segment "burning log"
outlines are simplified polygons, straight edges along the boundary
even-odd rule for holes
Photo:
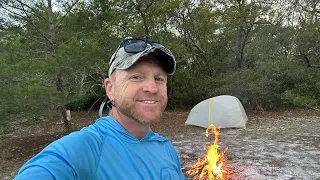
[[[212,129],[211,130],[214,135],[214,140],[213,144],[209,146],[206,150],[206,154],[203,159],[203,160],[198,159],[198,162],[194,165],[193,165],[191,169],[186,172],[189,176],[196,180],[223,180],[227,171],[223,169],[224,155],[224,154],[227,149],[227,148],[223,151],[222,152],[218,152],[219,145],[218,144],[218,140],[219,132],[217,128],[212,124],[211,124],[206,131],[206,137],[210,136],[209,135],[209,129]]]

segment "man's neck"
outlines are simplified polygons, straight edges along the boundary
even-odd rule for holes
[[[145,125],[140,123],[135,120],[124,115],[114,108],[113,108],[110,113],[110,116],[116,120],[131,134],[139,140],[140,140],[148,134],[150,127],[150,125]]]

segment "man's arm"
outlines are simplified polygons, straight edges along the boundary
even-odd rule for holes
[[[92,125],[91,127],[85,128],[78,132],[72,133],[54,142],[49,145],[42,151],[37,155],[31,159],[24,165],[23,165],[18,174],[15,178],[15,180],[30,179],[79,179],[87,179],[93,176],[96,170],[98,164],[101,151],[102,141],[99,135],[94,131],[94,127]]]
[[[24,166],[20,169],[19,174],[16,176],[14,180],[23,180],[42,179],[50,180],[63,179],[78,179],[75,177],[71,175],[74,174],[70,168],[70,167],[65,166],[64,164],[56,163],[49,165],[49,163],[42,163],[44,164],[38,163],[32,163],[34,164]]]
[[[27,180],[36,179],[40,177],[42,177],[47,180],[55,180],[56,178],[48,171],[41,167],[35,166],[31,168],[28,168],[24,170],[21,169],[19,173],[21,173],[22,174],[17,176],[16,175],[15,180]]]

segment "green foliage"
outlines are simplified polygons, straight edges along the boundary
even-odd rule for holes
[[[234,95],[240,99],[244,106],[250,109],[271,109],[292,104],[297,105],[299,104],[292,103],[292,95],[303,97],[307,102],[307,96],[311,102],[304,105],[308,107],[312,104],[314,105],[319,103],[320,98],[318,93],[320,89],[318,80],[320,77],[318,69],[313,69],[295,64],[291,61],[283,61],[278,62],[266,61],[255,64],[256,68],[239,71],[218,77],[213,83],[217,83],[218,88],[212,90],[208,97],[224,94]]]
[[[59,104],[67,99],[66,94],[61,94],[57,92],[54,87],[49,87],[42,83],[40,78],[39,76],[33,77],[15,85],[9,85],[5,84],[0,86],[1,90],[1,94],[2,100],[0,104],[1,125],[5,125],[9,124],[14,125],[24,123],[24,124],[39,121],[49,117],[56,116]],[[7,129],[9,132],[10,128]]]
[[[314,22],[316,23],[307,24],[303,23],[302,27],[298,29],[297,40],[297,47],[296,49],[298,58],[300,59],[302,63],[308,66],[319,65],[320,65],[320,57],[319,59],[320,51],[320,30],[318,27],[320,26],[320,22]]]
[[[172,78],[171,90],[168,94],[169,98],[169,107],[184,108],[190,108],[192,107],[201,101],[207,98],[207,95],[209,91],[213,88],[214,88],[214,84],[211,84],[210,77],[207,76],[194,74],[195,73],[188,71],[184,70],[182,71],[178,71]],[[201,81],[199,81],[199,78],[201,78]]]
[[[243,104],[247,109],[269,109],[274,108],[279,106],[281,102],[279,100],[279,91],[281,91],[281,86],[279,86],[281,82],[277,81],[279,74],[272,74],[269,72],[260,72],[264,70],[257,71],[256,69],[250,69],[241,71],[218,77],[213,83],[220,84],[217,88],[212,90],[209,95],[212,97],[214,96],[226,94],[231,95],[238,97]],[[273,73],[277,72],[272,72]]]
[[[30,6],[25,8],[26,12],[21,11],[21,6],[14,1],[3,1],[2,7],[17,13],[5,18],[0,19],[0,88],[1,92],[0,111],[0,134],[8,132],[7,124],[15,125],[33,123],[60,114],[62,107],[79,110],[98,106],[105,94],[103,82],[107,75],[108,61],[122,39],[133,37],[148,37],[164,44],[174,53],[177,61],[177,70],[175,75],[169,78],[168,87],[169,107],[189,108],[203,100],[215,96],[225,94],[233,95],[239,98],[247,109],[270,109],[282,106],[303,106],[310,107],[319,106],[320,96],[320,77],[319,68],[312,68],[320,65],[319,52],[319,22],[315,17],[314,11],[298,12],[305,15],[300,17],[298,22],[284,22],[282,18],[288,15],[283,11],[275,9],[267,3],[240,1],[246,3],[241,4],[236,1],[193,1],[179,0],[139,1],[117,0],[111,1],[101,0],[81,1],[73,5],[68,1],[57,1],[58,9],[53,10],[53,22],[54,30],[50,31],[48,17],[49,10],[46,4],[36,1],[24,1]],[[244,54],[242,70],[237,68],[237,59],[242,45]],[[57,92],[57,83],[61,82],[62,90]],[[57,48],[52,49],[52,43],[56,39]],[[306,10],[313,7],[305,7]]]
[[[292,90],[288,90],[283,93],[283,99],[287,100],[291,103],[296,106],[312,108],[318,107],[320,105],[320,101],[314,97],[300,95],[296,93],[295,94]]]

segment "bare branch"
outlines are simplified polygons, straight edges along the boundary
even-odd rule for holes
[[[69,13],[72,9],[79,1],[80,0],[76,0],[69,8],[65,14],[64,15],[59,21],[56,25],[57,29],[59,27],[61,23],[64,19]]]
[[[37,37],[31,39],[36,42],[45,46],[47,46],[47,43],[43,42],[44,41],[37,40]]]
[[[32,9],[30,10],[34,12],[34,8],[31,7],[23,2],[19,0],[15,0],[21,4],[22,8],[21,9],[19,8],[21,10],[25,12],[25,9],[22,7],[28,7],[26,8]],[[46,18],[36,13],[33,13],[34,15],[46,21]],[[18,9],[17,6],[16,8]]]
[[[89,108],[88,113],[89,113],[97,102],[99,102],[100,99],[106,97],[104,96],[100,97],[92,104],[93,105]]]
[[[7,6],[11,8],[17,9],[23,11],[23,9],[19,7],[12,5],[8,4],[4,4]],[[2,7],[4,7],[3,4]]]
[[[40,50],[31,50],[31,52],[39,54],[50,54],[50,51]]]
[[[49,38],[45,36],[37,27],[33,22],[26,11],[22,5],[22,7],[24,12],[27,17],[27,19],[39,34],[43,37],[52,45],[52,41],[51,43],[50,39],[47,39]]]
[[[24,6],[32,10],[33,10],[33,8],[23,2],[19,0],[15,0],[21,4],[21,6]]]
[[[201,50],[201,46],[200,48],[196,43],[193,38],[188,35],[188,37],[191,41],[193,45],[197,48],[200,53],[201,51],[201,55],[205,58],[206,58],[205,53],[205,52],[202,48]]]
[[[150,2],[145,9],[145,11],[146,11],[151,7],[154,2],[154,0],[150,1]]]
[[[16,15],[24,18],[24,16],[22,16],[22,15],[12,11],[3,6],[1,7],[12,14],[15,14]],[[10,6],[9,5],[9,7],[10,7]]]
[[[95,79],[92,75],[87,75],[87,77],[89,77],[92,81],[93,82],[97,84],[100,84],[101,87],[101,83]]]
[[[137,12],[138,13],[142,15],[142,14],[144,15],[146,14],[148,9],[153,5],[154,1],[155,0],[151,0],[149,3],[149,5],[148,3],[144,9],[143,10],[141,3],[140,4],[137,0],[137,2],[133,2],[135,6],[135,9]]]

